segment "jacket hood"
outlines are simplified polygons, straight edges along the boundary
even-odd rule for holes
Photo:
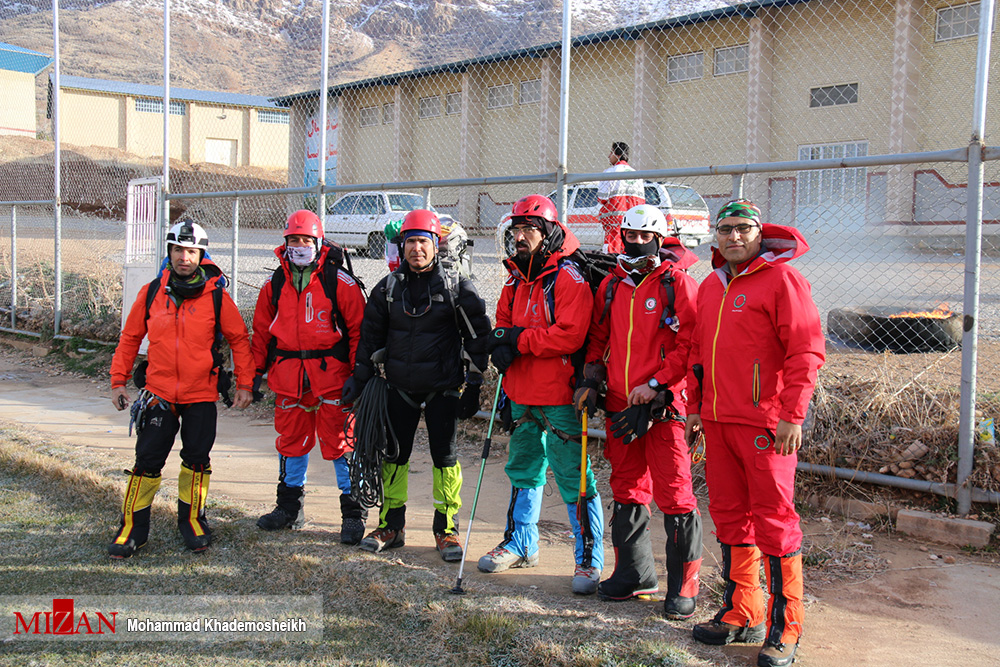
[[[686,247],[677,237],[667,237],[660,249],[659,254],[662,262],[668,262],[673,264],[676,268],[685,270],[697,263],[698,259],[697,255]]]
[[[809,246],[804,237],[798,229],[793,227],[764,223],[761,230],[762,240],[761,252],[754,258],[738,267],[740,272],[759,262],[774,265],[787,262],[804,254],[809,250]],[[728,263],[720,253],[717,246],[712,246],[712,268],[719,268]]]

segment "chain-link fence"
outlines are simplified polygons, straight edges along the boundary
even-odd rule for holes
[[[562,44],[564,7],[556,2],[455,8],[438,4],[341,14],[330,7],[328,78],[323,81],[323,4],[304,2],[298,15],[249,17],[222,3],[201,17],[182,7],[170,12],[170,58],[162,56],[163,14],[133,6],[61,12],[58,33],[69,43],[99,37],[109,45],[99,52],[74,49],[55,67],[30,74],[30,104],[39,121],[27,131],[0,137],[0,311],[8,329],[80,335],[112,341],[120,323],[128,181],[161,176],[172,221],[187,213],[208,229],[213,259],[230,275],[239,306],[249,322],[258,289],[274,267],[284,218],[297,207],[323,210],[328,237],[354,250],[353,269],[370,287],[386,272],[384,225],[428,203],[461,222],[473,238],[476,282],[491,311],[503,284],[503,218],[514,201],[529,193],[552,194],[569,226],[588,247],[602,245],[598,183],[619,156],[609,155],[614,142],[628,144],[627,162],[645,179],[645,198],[669,213],[701,260],[690,272],[701,281],[710,271],[710,225],[721,204],[739,194],[754,200],[770,222],[798,227],[812,248],[794,264],[810,280],[830,345],[815,403],[814,445],[802,457],[813,463],[919,481],[935,493],[954,494],[962,376],[963,305],[973,301],[966,274],[979,270],[977,400],[969,417],[986,437],[999,410],[1000,318],[996,302],[1000,179],[995,162],[987,161],[982,186],[983,241],[978,263],[966,259],[967,208],[969,140],[995,137],[999,113],[977,128],[975,103],[1000,65],[996,55],[978,79],[980,15],[994,12],[994,2],[825,0],[734,2],[667,2],[666,9],[638,4],[570,7],[570,40]],[[52,14],[0,8],[0,39],[43,56],[51,46]],[[1000,455],[978,446],[971,483],[993,494],[1000,485]],[[58,116],[60,192],[54,193],[54,133]],[[51,200],[62,202],[57,243]],[[163,94],[163,60],[169,65],[171,88]],[[116,30],[125,12],[135,32]],[[114,54],[135,52],[135,62],[122,64]],[[24,97],[24,73],[10,88]],[[320,92],[328,89],[324,122]]]

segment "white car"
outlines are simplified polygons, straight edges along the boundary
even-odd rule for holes
[[[327,207],[327,214],[324,221],[324,230],[327,238],[345,247],[365,249],[370,258],[382,258],[385,252],[386,242],[384,231],[386,224],[394,220],[400,220],[410,211],[424,208],[424,199],[421,195],[405,192],[361,191],[345,194]]]
[[[657,206],[665,215],[668,221],[675,225],[680,239],[687,247],[695,247],[712,238],[708,205],[693,188],[685,185],[645,181],[645,203]],[[567,224],[585,249],[601,249],[604,242],[604,230],[599,220],[600,204],[597,199],[597,183],[583,183],[567,187]],[[498,246],[508,250],[508,255],[513,252],[509,231],[509,216],[505,216],[498,227],[497,236]],[[554,190],[547,196],[555,202],[556,194]]]

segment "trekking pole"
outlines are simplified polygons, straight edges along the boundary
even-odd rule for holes
[[[593,535],[590,531],[590,516],[586,504],[586,482],[587,460],[588,414],[587,408],[584,407],[582,413],[581,452],[580,475],[580,497],[577,504],[577,520],[580,525],[582,536]],[[582,538],[586,541],[588,537]]]
[[[469,547],[469,542],[482,482],[485,465],[489,455],[493,428],[504,374],[502,372],[498,378],[494,399],[492,405],[491,414],[483,449],[481,462],[476,489],[469,519],[465,544],[456,583],[449,592],[460,595],[465,593],[462,587],[462,580],[465,562]]]

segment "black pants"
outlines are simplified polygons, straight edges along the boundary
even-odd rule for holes
[[[194,470],[204,469],[210,462],[210,453],[216,436],[217,410],[215,403],[203,402],[190,404],[174,404],[173,410],[159,404],[150,408],[145,418],[145,426],[137,438],[136,449],[135,471],[156,474],[160,473],[172,448],[176,435],[180,431],[182,446],[180,458]]]
[[[404,397],[398,389],[391,388],[388,394],[388,409],[392,430],[389,435],[389,439],[394,439],[398,448],[398,455],[388,462],[402,465],[408,462],[412,452],[414,438],[421,414],[420,404],[426,402],[424,409],[425,423],[428,431],[429,447],[434,467],[443,468],[454,466],[457,462],[456,439],[458,396],[457,390],[450,390],[446,392],[435,392],[428,400],[426,394],[408,394]]]

